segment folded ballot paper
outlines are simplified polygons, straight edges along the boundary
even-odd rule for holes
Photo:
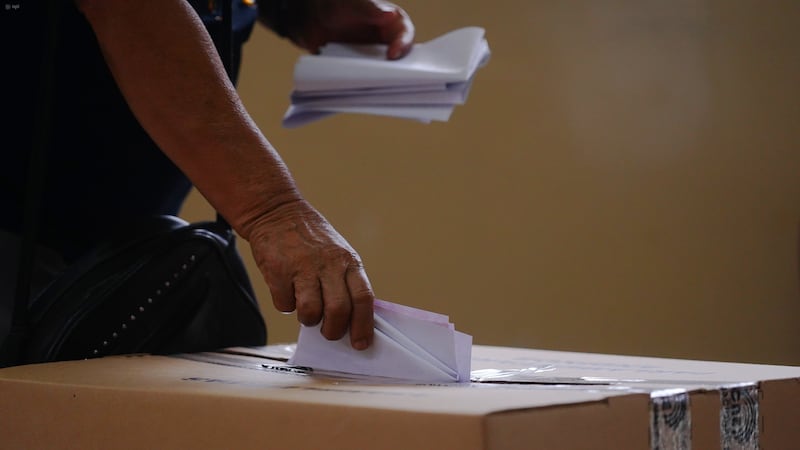
[[[291,96],[291,104],[283,118],[283,127],[294,128],[337,113],[360,113],[414,119],[425,123],[448,120],[455,106],[465,104],[476,70],[488,62],[490,51],[482,27],[466,27],[451,32],[427,42],[415,44],[407,56],[398,60],[386,60],[386,45],[348,45],[335,43],[324,46],[319,55],[304,55],[299,58],[294,70],[294,89]]]
[[[288,363],[296,366],[309,367],[315,372],[362,377],[377,377],[416,382],[466,382],[470,380],[470,371],[472,336],[456,331],[447,316],[384,301],[375,300],[375,331],[373,345],[366,350],[358,351],[351,347],[348,334],[340,340],[329,341],[320,334],[320,325],[312,327],[301,326],[300,332],[295,351]]]

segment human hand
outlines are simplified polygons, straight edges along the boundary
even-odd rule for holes
[[[415,29],[410,17],[402,8],[382,0],[296,0],[290,4],[292,9],[286,12],[287,35],[296,45],[313,53],[318,53],[320,48],[330,42],[357,43],[367,44],[380,43],[388,46],[386,55],[388,59],[397,59],[406,55],[411,49],[413,43]]]
[[[269,287],[275,308],[283,312],[297,311],[297,318],[303,325],[312,326],[322,321],[321,333],[328,339],[333,340],[342,338],[349,329],[351,345],[358,350],[366,349],[373,340],[373,308],[374,294],[359,256],[342,236],[328,223],[326,219],[304,200],[297,200],[281,206],[253,223],[250,229],[249,240],[256,263]]]

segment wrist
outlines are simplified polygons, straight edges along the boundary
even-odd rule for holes
[[[254,233],[264,222],[275,222],[280,220],[280,216],[284,214],[284,211],[295,209],[297,205],[302,205],[307,203],[296,188],[288,188],[281,191],[274,191],[266,195],[249,207],[242,209],[231,223],[233,227],[240,236],[247,241],[250,241]]]

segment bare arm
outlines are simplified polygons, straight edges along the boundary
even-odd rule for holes
[[[246,112],[234,88],[228,80],[210,37],[190,6],[184,0],[75,0],[96,34],[105,58],[123,94],[140,123],[164,152],[181,169],[208,200],[251,245],[255,258],[270,288],[275,306],[282,311],[297,311],[299,320],[309,326],[323,320],[322,332],[329,339],[339,338],[350,328],[351,340],[355,348],[366,348],[372,340],[372,304],[374,296],[358,255],[321,215],[303,200],[283,162]]]
[[[78,2],[97,36],[107,63],[134,114],[156,143],[184,172],[204,195],[232,224],[247,239],[249,221],[264,208],[264,201],[279,203],[299,199],[288,170],[245,111],[235,90],[228,80],[213,44],[191,7],[183,0],[148,0],[135,2],[122,0],[86,0]]]

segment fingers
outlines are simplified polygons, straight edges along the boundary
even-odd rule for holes
[[[370,14],[373,26],[377,27],[378,41],[388,45],[386,56],[392,60],[401,58],[407,54],[411,49],[414,39],[415,29],[409,15],[401,8],[393,4],[380,1],[374,0],[370,3],[374,6]]]
[[[411,51],[415,33],[415,28],[408,14],[401,8],[391,3],[380,0],[356,0],[350,1],[332,0],[324,1],[320,0],[315,8],[314,19],[311,26],[304,30],[300,45],[313,53],[319,52],[320,47],[330,42],[359,43],[364,44],[379,43],[387,45],[386,59],[399,59]]]
[[[337,340],[343,337],[349,328],[351,345],[358,350],[363,350],[371,346],[373,335],[373,309],[374,295],[366,274],[360,262],[357,260],[347,265],[345,273],[334,273],[328,278],[322,280],[322,302],[324,306],[321,332],[328,340]]]
[[[290,313],[294,311],[296,306],[295,301],[295,294],[290,284],[285,283],[281,278],[272,277],[267,274],[264,274],[271,293],[273,304],[277,310],[286,313]]]
[[[375,19],[375,24],[378,28],[381,42],[388,44],[387,54],[387,58],[392,60],[401,58],[407,54],[411,50],[415,34],[415,28],[409,15],[401,8],[395,5],[385,2],[375,1],[376,8],[379,12],[372,14]]]
[[[352,308],[350,334],[351,346],[358,350],[363,350],[367,348],[372,344],[374,332],[374,318],[373,313],[374,295],[365,271],[361,265],[349,270],[346,275],[346,281],[350,296]]]
[[[249,236],[254,258],[269,287],[276,310],[284,312],[296,311],[298,321],[307,327],[322,323],[320,333],[329,340],[340,340],[349,330],[353,347],[360,350],[367,348],[371,344],[373,335],[373,306],[374,296],[359,256],[341,235],[317,212],[306,201],[285,206],[279,211],[273,211],[253,225]]]
[[[296,275],[292,284],[283,282],[290,276],[269,276],[268,282],[274,305],[277,310],[286,313],[296,311],[298,321],[306,326],[314,326],[322,322],[321,333],[328,340],[339,340],[349,331],[352,348],[363,350],[372,345],[374,324],[373,313],[374,294],[362,264],[357,257],[348,252],[340,252],[347,255],[345,264],[340,260],[326,265],[331,269],[322,269],[319,274],[306,272],[305,275]]]
[[[304,325],[309,326],[313,326],[317,324],[322,320],[323,314],[322,292],[320,284],[316,277],[311,278],[301,279],[294,282],[294,293],[296,304],[298,321]]]
[[[342,273],[326,275],[322,282],[322,292],[323,296],[322,301],[324,304],[323,323],[321,328],[321,332],[326,339],[333,340],[337,340],[343,337],[347,331],[350,325],[351,301],[349,293]]]
[[[293,290],[278,284],[276,280],[269,284],[274,306],[280,311],[286,313],[297,311],[297,320],[305,326],[314,326],[322,322],[321,333],[327,340],[340,340],[349,330],[352,347],[358,350],[364,350],[372,344],[374,323],[373,314],[374,295],[365,271],[360,264],[353,264],[344,272],[324,274],[319,278],[302,278],[295,280]]]
[[[293,290],[271,288],[272,300],[277,310],[287,313],[297,310],[297,320],[304,325],[310,327],[322,322],[321,333],[326,339],[333,340],[341,339],[349,329],[351,345],[357,350],[364,350],[372,344],[374,322],[372,317],[374,296],[363,267],[359,265],[352,269],[347,270],[344,276],[337,274],[323,275],[322,280],[315,278],[299,279],[295,281]]]
[[[415,30],[412,22],[406,16],[404,20],[394,22],[392,26],[385,31],[389,36],[387,40],[388,44],[387,54],[387,58],[391,60],[399,59],[410,53],[413,43]]]

